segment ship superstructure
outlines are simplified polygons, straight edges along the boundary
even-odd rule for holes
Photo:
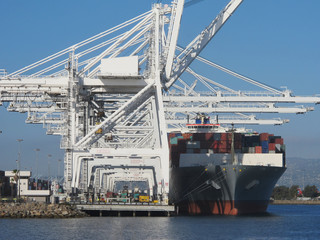
[[[182,131],[187,125],[193,131],[189,120],[198,116],[199,112],[206,114],[214,124],[204,125],[202,130],[230,128],[231,125],[262,124],[282,124],[289,121],[285,119],[258,119],[254,113],[304,113],[314,110],[311,106],[276,106],[285,103],[320,103],[320,97],[296,97],[288,90],[281,91],[234,72],[200,56],[201,52],[241,4],[243,0],[231,0],[210,24],[183,49],[177,45],[182,14],[185,4],[185,0],[174,0],[168,4],[154,4],[151,10],[123,23],[12,73],[2,72],[0,79],[0,103],[8,103],[8,111],[27,113],[26,123],[41,124],[47,129],[47,133],[61,136],[61,148],[65,150],[64,167],[65,188],[70,196],[81,196],[88,200],[89,196],[99,193],[109,193],[117,182],[147,182],[150,199],[168,205],[169,183],[169,147],[167,132]],[[245,92],[236,90],[214,81],[194,71],[190,66],[195,59],[208,66],[217,68],[259,88],[264,92]],[[183,80],[187,74],[193,80]]]

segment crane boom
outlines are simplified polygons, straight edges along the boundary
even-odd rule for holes
[[[182,53],[175,58],[175,64],[173,64],[172,69],[173,69],[169,77],[164,77],[165,84],[164,84],[166,88],[172,87],[171,86],[187,68],[200,53],[215,35],[243,1],[244,0],[231,0],[228,4],[218,15],[210,24],[210,25],[203,30],[186,48]]]
[[[178,0],[177,4],[175,8],[173,8],[174,13],[174,17],[171,18],[174,22],[171,34],[171,36],[169,44],[169,49],[166,62],[165,69],[166,78],[169,78],[172,70],[172,67],[175,54],[175,50],[177,43],[179,32],[181,19],[183,11],[184,3],[186,1],[182,0]]]

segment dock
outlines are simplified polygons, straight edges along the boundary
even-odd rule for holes
[[[76,204],[77,209],[82,211],[92,216],[119,216],[117,217],[126,216],[130,216],[134,217],[139,216],[149,216],[147,217],[156,216],[165,216],[169,217],[175,214],[175,207],[171,205],[166,205],[144,204],[134,204],[120,203],[102,204],[97,203],[93,204]]]

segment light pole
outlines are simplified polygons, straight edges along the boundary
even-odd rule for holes
[[[38,163],[39,153],[40,149],[35,149],[36,153],[36,190],[38,190]]]
[[[60,168],[61,159],[58,159],[58,165],[57,178],[59,184],[59,182]]]
[[[53,156],[50,154],[48,154],[48,183],[49,185],[50,173],[50,158]]]
[[[20,176],[21,162],[21,141],[22,143],[23,139],[17,139],[19,147],[18,160],[17,160],[18,176],[18,200],[20,200],[20,178],[21,174]]]

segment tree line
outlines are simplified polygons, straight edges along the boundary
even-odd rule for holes
[[[320,194],[316,186],[315,185],[309,186],[311,185],[307,185],[303,190],[297,185],[294,185],[290,187],[282,186],[276,186],[273,190],[271,197],[276,200],[290,200],[295,199],[298,197],[306,197],[315,198],[320,196]]]

